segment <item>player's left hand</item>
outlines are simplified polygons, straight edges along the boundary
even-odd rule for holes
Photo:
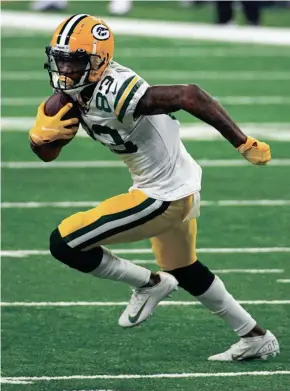
[[[263,165],[270,161],[271,159],[271,154],[270,147],[267,143],[261,142],[251,137],[247,137],[247,141],[236,149],[251,163],[255,165]]]

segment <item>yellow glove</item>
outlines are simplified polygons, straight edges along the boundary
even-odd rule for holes
[[[257,165],[261,165],[265,164],[271,160],[271,154],[270,147],[267,143],[261,142],[251,137],[247,137],[247,141],[239,147],[237,149],[245,158],[246,159],[253,164]]]
[[[54,116],[49,116],[45,115],[44,110],[45,102],[42,102],[39,107],[38,110],[35,124],[29,133],[29,137],[33,144],[38,146],[58,140],[62,139],[64,140],[68,140],[74,137],[78,130],[78,126],[66,128],[73,125],[77,125],[80,121],[76,118],[73,118],[65,120],[62,120],[62,118],[72,107],[71,102],[66,105]]]

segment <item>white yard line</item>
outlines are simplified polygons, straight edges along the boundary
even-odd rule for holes
[[[13,169],[32,169],[67,168],[126,168],[126,165],[122,161],[112,160],[114,161],[106,160],[99,160],[95,161],[56,161],[48,163],[37,161],[30,162],[28,161],[18,161],[4,162],[0,163],[0,167],[4,168]],[[216,159],[216,160],[206,159],[196,160],[202,167],[232,167],[249,166],[249,163],[245,159],[239,158],[241,159]],[[273,159],[267,164],[273,166],[290,166],[290,159]]]
[[[29,376],[13,377],[9,377],[1,378],[5,381],[9,380],[14,381],[45,381],[78,380],[97,380],[106,379],[104,380],[115,379],[121,380],[128,379],[155,379],[162,378],[160,379],[173,378],[199,378],[222,377],[229,377],[252,376],[269,376],[286,375],[290,375],[290,371],[284,371],[281,370],[277,371],[259,371],[237,372],[213,372],[205,373],[201,372],[191,373],[165,373],[141,375],[137,374],[131,374],[109,375],[108,374],[102,375],[82,375],[60,376]],[[99,391],[97,390],[90,390],[93,391]]]
[[[280,274],[285,272],[285,270],[283,269],[211,269],[212,272],[218,274]],[[129,261],[135,264],[146,265],[156,265],[156,260],[152,259],[153,260],[135,259]],[[21,256],[21,253],[15,255],[14,259],[21,259],[25,258],[25,256]],[[278,282],[283,281],[290,281],[290,280],[277,280]],[[46,253],[42,255],[47,255],[50,253],[46,252]],[[31,257],[30,260],[32,259]]]
[[[199,253],[224,253],[222,254],[231,253],[278,253],[282,252],[282,253],[286,252],[286,253],[290,252],[290,247],[255,247],[253,248],[201,248],[197,249],[198,254]],[[147,253],[148,254],[152,253],[152,249],[148,249],[144,248],[146,249],[113,249],[112,251],[116,253],[117,254],[143,254]]]
[[[290,247],[257,247],[255,248],[201,248],[197,249],[198,254],[199,253],[225,254],[242,253],[290,253]],[[5,257],[20,258],[37,255],[50,255],[50,252],[47,250],[1,250],[0,253],[1,257]],[[121,248],[112,249],[112,251],[117,254],[152,254],[152,250],[150,248],[130,249]]]
[[[15,29],[9,28],[9,26],[6,27],[1,30],[1,37],[4,38],[15,38],[15,37],[19,38],[19,29]],[[35,30],[23,29],[21,33],[21,38],[35,38]],[[47,39],[51,38],[51,32],[49,31],[40,31],[42,30],[38,31],[37,35],[41,37],[46,37]],[[43,51],[43,56],[45,55]]]
[[[289,123],[280,123],[279,125],[274,123],[263,124],[255,123],[239,123],[239,125],[243,130],[244,132],[253,137],[272,140],[283,141],[290,141],[290,127]],[[197,124],[182,124],[180,130],[180,135],[182,139],[187,140],[214,140],[223,139],[219,132],[215,131],[217,130],[205,124],[195,123]]]
[[[23,258],[26,257],[37,255],[50,255],[50,251],[46,250],[1,250],[0,253],[1,257]]]
[[[290,99],[289,96],[220,96],[215,98],[225,105],[232,105],[236,106],[245,105],[273,105],[271,104],[280,105],[286,105],[290,103]],[[43,101],[49,97],[6,97],[8,98],[3,97],[1,101],[1,106],[13,107],[17,106],[20,107],[37,106]]]
[[[32,162],[4,162],[0,163],[0,167],[4,168],[15,169],[32,169],[55,168],[112,168],[112,167],[116,168],[120,167],[122,168],[126,168],[126,165],[121,161],[117,161],[99,160],[97,161],[67,161],[59,162],[55,161],[48,164],[43,162],[36,162],[38,161]]]
[[[75,307],[82,306],[89,307],[93,306],[100,307],[106,307],[125,306],[129,303],[126,301],[119,301],[115,302],[97,301],[96,302],[90,301],[62,301],[58,302],[0,302],[0,306],[5,307]],[[239,303],[243,305],[286,305],[290,304],[290,300],[238,300]],[[158,306],[192,306],[201,305],[201,303],[196,301],[161,301]]]
[[[218,274],[277,274],[284,273],[284,269],[211,269],[212,272]],[[156,260],[131,260],[132,263],[137,264],[147,265],[150,264],[156,264]],[[290,280],[276,280],[279,282],[290,282]]]
[[[286,28],[275,28],[259,27],[259,30],[255,27],[241,26],[215,26],[211,24],[206,24],[158,21],[134,19],[122,18],[106,18],[106,21],[113,30],[115,34],[128,35],[145,36],[193,40],[197,39],[218,41],[233,42],[251,43],[279,45],[290,45],[290,29]],[[1,16],[1,22],[2,28],[27,30],[44,31],[53,31],[57,25],[61,23],[66,16],[62,14],[60,15],[26,12],[2,11]]]
[[[33,208],[65,208],[94,207],[101,203],[99,201],[62,201],[58,202],[4,202],[0,203],[1,208],[5,209],[26,208],[30,209]],[[290,200],[226,200],[208,201],[204,200],[206,201],[201,201],[201,206],[212,207],[221,207],[244,206],[283,206],[290,205]]]
[[[273,105],[271,104],[282,105],[289,104],[290,101],[289,96],[236,96],[226,96],[222,97],[217,97],[217,98],[222,104],[227,105]]]
[[[138,72],[142,77],[162,81],[167,81],[170,79],[177,81],[187,79],[189,83],[192,80],[230,80],[233,82],[247,81],[258,82],[263,80],[268,81],[286,81],[290,80],[290,73],[282,71],[243,71],[245,70],[237,71],[219,71],[221,70],[213,71],[175,71],[163,69],[153,70],[140,69]],[[31,81],[43,81],[47,82],[47,75],[45,72],[25,71],[3,71],[1,75],[2,81],[20,82]],[[283,102],[290,102],[290,98],[285,97]]]
[[[290,279],[277,279],[276,281],[279,283],[290,283]]]
[[[137,379],[172,378],[198,378],[221,377],[229,377],[252,376],[267,376],[286,375],[290,375],[290,371],[285,371],[280,370],[276,371],[259,371],[237,372],[213,372],[205,373],[201,372],[191,373],[166,373],[141,375],[137,374],[131,374],[109,375],[108,374],[102,375],[82,375],[60,376],[32,376],[10,377],[6,377],[2,378],[3,380],[26,381],[49,381],[72,380],[99,380],[103,379],[107,380],[112,379],[116,379],[120,380],[127,379]]]
[[[204,206],[225,206],[223,207],[232,206],[279,206],[290,205],[290,200],[219,200],[215,201],[201,201],[201,205]]]
[[[290,141],[290,123],[238,123],[244,132],[254,137],[272,140],[285,141]],[[218,140],[223,138],[215,129],[208,125],[199,123],[195,123],[193,124],[182,124],[180,130],[181,138],[185,140]],[[35,117],[1,117],[1,131],[16,131],[27,132],[33,125],[35,121]],[[86,132],[81,128],[76,136],[81,137],[89,138]]]
[[[17,385],[22,384],[32,384],[32,382],[31,381],[17,380],[13,380],[13,378],[0,378],[0,384],[19,384]]]
[[[100,202],[101,201],[88,201],[72,202],[68,202],[63,202],[11,202],[5,202],[1,203],[1,208],[7,209],[14,208],[42,208],[53,207],[60,208],[79,207],[86,207],[88,208],[97,206]]]
[[[212,269],[212,272],[218,274],[278,274],[283,273],[286,271],[283,269]],[[153,260],[134,259],[129,261],[135,264],[146,265],[156,265],[156,260],[152,259]],[[20,253],[16,253],[14,258],[17,259],[22,259],[26,257],[28,255],[24,255]],[[29,254],[32,255],[49,255],[49,251],[43,251],[43,253],[41,254]],[[290,283],[290,280],[276,280],[279,282],[289,281]]]
[[[117,60],[120,58],[126,58],[130,57],[137,58],[162,58],[166,57],[175,58],[179,56],[186,58],[199,58],[204,57],[208,58],[213,57],[229,57],[233,58],[238,57],[260,57],[265,58],[272,57],[276,58],[281,57],[290,57],[289,51],[278,47],[269,49],[263,48],[258,49],[249,47],[247,49],[234,47],[226,48],[204,48],[206,47],[198,48],[179,47],[173,49],[171,48],[155,47],[157,46],[152,47],[146,46],[146,48],[127,47],[120,49],[116,49],[114,56]],[[42,48],[30,48],[30,49],[18,47],[12,47],[10,48],[2,48],[1,54],[2,58],[30,58],[34,57],[38,58],[42,58],[46,57]]]

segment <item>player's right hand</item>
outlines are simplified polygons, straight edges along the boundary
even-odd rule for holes
[[[35,123],[29,134],[30,139],[34,145],[41,145],[62,139],[64,140],[68,140],[74,137],[78,130],[78,126],[72,126],[74,125],[78,125],[79,121],[78,118],[74,118],[63,120],[62,121],[62,117],[72,108],[72,104],[70,102],[62,108],[56,115],[52,116],[47,116],[44,111],[45,102],[42,102],[39,106]]]
[[[263,165],[270,161],[271,159],[271,154],[270,147],[267,143],[261,142],[251,137],[247,137],[247,141],[239,147],[237,149],[249,162],[255,165]]]

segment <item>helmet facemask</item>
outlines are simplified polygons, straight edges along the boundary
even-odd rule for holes
[[[56,48],[46,47],[47,61],[45,66],[50,76],[51,85],[54,89],[64,91],[68,94],[73,94],[79,92],[99,79],[100,68],[104,67],[105,60],[98,56],[93,54],[89,54],[83,49],[79,49],[73,52],[66,51],[62,48]]]

